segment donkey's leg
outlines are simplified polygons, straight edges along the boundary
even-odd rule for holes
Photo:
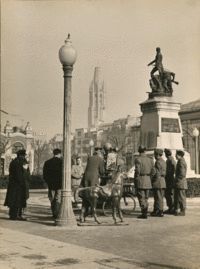
[[[119,217],[121,221],[122,223],[123,221],[123,216],[121,208],[121,202],[120,204],[121,197],[118,197],[118,208],[117,206],[118,210]]]
[[[86,204],[84,200],[83,199],[82,204],[80,216],[80,221],[81,223],[85,222],[85,216],[86,208]]]
[[[117,222],[117,218],[116,214],[117,206],[117,197],[113,196],[115,197],[112,197],[112,204],[111,202],[112,206],[112,215],[115,225]]]
[[[96,212],[97,203],[98,197],[97,196],[93,196],[91,200],[92,200],[91,203],[93,215],[95,222],[97,222],[98,224],[102,224],[101,223],[98,218]]]

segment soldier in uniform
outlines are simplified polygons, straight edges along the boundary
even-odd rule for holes
[[[145,154],[146,149],[142,146],[140,146],[138,150],[138,151],[140,155],[136,158],[135,163],[135,176],[134,174],[135,182],[135,188],[136,186],[138,200],[141,208],[141,212],[142,214],[138,216],[138,218],[147,219],[148,205],[149,191],[152,187],[151,182],[151,175],[154,164],[153,163],[153,159],[152,159]]]
[[[175,212],[175,216],[185,216],[186,202],[186,197],[187,181],[186,179],[187,165],[184,158],[184,151],[180,150],[177,150],[176,153],[176,157],[177,161],[175,177],[175,194],[174,198]],[[180,212],[178,212],[179,206],[180,208]]]
[[[166,171],[166,164],[162,157],[163,153],[163,150],[161,149],[155,149],[154,152],[154,154],[156,161],[155,160],[154,174],[152,178],[152,185],[154,197],[154,208],[152,214],[151,212],[151,216],[162,217],[164,216],[163,211],[163,204],[164,194],[164,190],[166,187],[165,179]]]
[[[164,151],[167,159],[166,162],[166,174],[165,178],[166,184],[165,196],[168,209],[163,213],[167,214],[174,214],[174,183],[175,177],[176,162],[173,157],[170,149],[165,149]]]

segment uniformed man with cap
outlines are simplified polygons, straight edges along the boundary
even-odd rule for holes
[[[147,219],[148,205],[149,191],[152,187],[151,182],[151,178],[152,170],[154,166],[153,161],[153,159],[149,157],[145,154],[146,148],[142,146],[140,146],[138,150],[139,154],[135,161],[135,176],[134,174],[135,181],[135,185],[137,193],[138,200],[141,208],[141,212],[142,214],[138,216],[138,218]]]
[[[166,184],[165,196],[168,209],[163,213],[167,214],[174,214],[174,184],[175,176],[176,162],[173,157],[170,149],[165,149],[164,151],[167,159],[166,162],[166,174],[165,178]]]
[[[184,151],[180,150],[177,150],[176,152],[176,156],[177,162],[175,176],[175,194],[174,198],[175,214],[177,216],[185,216],[186,204],[186,196],[187,182],[186,177],[187,169],[187,165],[184,158]],[[178,212],[178,210],[180,207],[180,212]]]
[[[152,178],[152,185],[154,197],[154,208],[152,214],[151,212],[151,216],[162,217],[164,216],[163,211],[163,207],[164,191],[166,187],[165,179],[166,171],[166,162],[162,159],[163,151],[162,149],[155,149],[154,152],[155,160],[156,158],[154,169],[154,174]]]

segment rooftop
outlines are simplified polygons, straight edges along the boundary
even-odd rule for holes
[[[197,99],[197,100],[181,105],[181,108],[180,113],[184,113],[189,112],[199,111],[200,109],[200,99]]]

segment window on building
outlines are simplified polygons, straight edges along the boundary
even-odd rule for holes
[[[79,130],[77,133],[77,136],[81,136],[82,134],[81,130],[80,132]]]
[[[79,145],[81,145],[81,140],[78,140],[77,143]]]

